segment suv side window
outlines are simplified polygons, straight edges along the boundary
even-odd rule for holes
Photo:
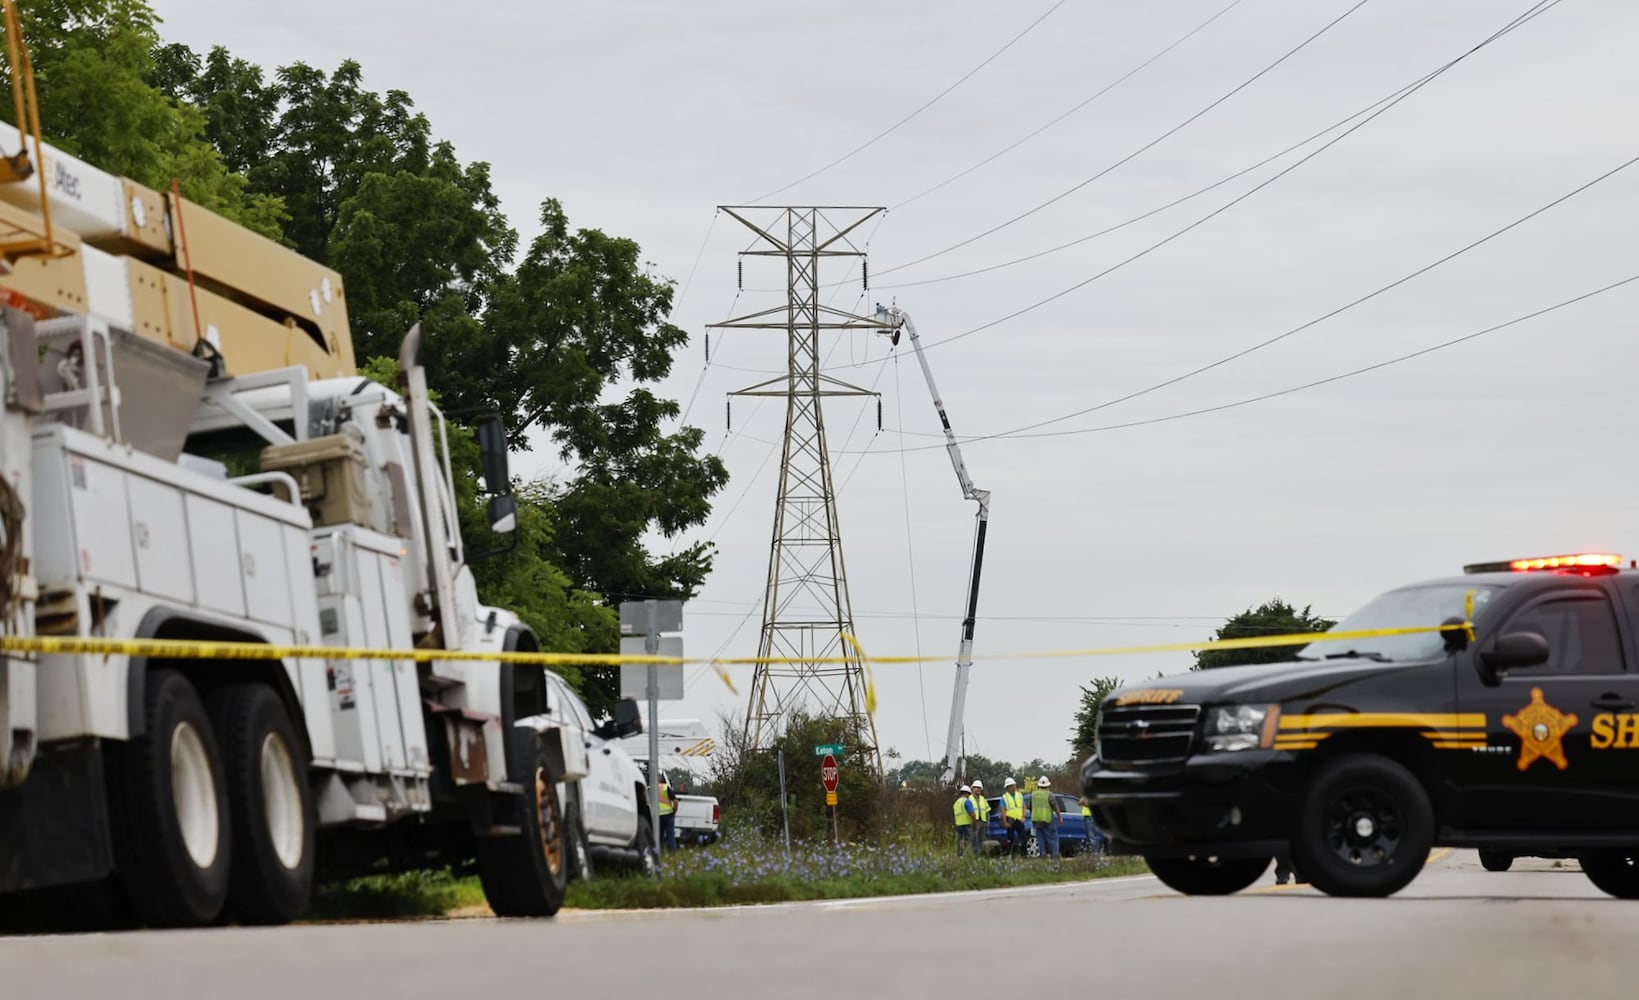
[[[1505,631],[1534,631],[1544,636],[1551,651],[1548,662],[1540,666],[1515,672],[1520,675],[1582,675],[1623,673],[1625,668],[1614,613],[1609,601],[1603,594],[1589,593],[1551,599],[1528,607],[1509,620]]]

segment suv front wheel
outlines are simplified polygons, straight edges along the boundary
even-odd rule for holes
[[[1639,899],[1639,853],[1620,850],[1592,852],[1582,855],[1579,859],[1583,871],[1597,888],[1612,896],[1623,899]]]
[[[1269,867],[1270,858],[1236,859],[1224,859],[1213,857],[1167,858],[1157,857],[1145,857],[1146,863],[1156,877],[1170,888],[1188,895],[1230,895],[1247,888],[1256,882]]]
[[[1293,842],[1294,861],[1313,886],[1333,896],[1387,897],[1408,885],[1422,869],[1432,845],[1434,830],[1433,810],[1425,790],[1407,768],[1388,758],[1369,754],[1352,754],[1329,761],[1311,778],[1301,809],[1297,834]]]

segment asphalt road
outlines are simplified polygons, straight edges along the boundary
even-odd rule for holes
[[[1005,974],[1030,997],[1216,998],[1599,997],[1631,994],[1637,973],[1630,953],[1639,934],[1639,904],[1604,898],[1570,862],[1522,861],[1509,874],[1486,873],[1471,852],[1443,853],[1407,890],[1389,900],[1332,900],[1304,887],[1264,885],[1232,898],[1184,898],[1146,877],[1017,890],[710,910],[622,913],[566,912],[553,922],[469,920],[0,939],[0,997],[198,998],[440,997],[627,998],[655,993],[680,998],[876,997],[903,998],[994,995],[994,976]]]

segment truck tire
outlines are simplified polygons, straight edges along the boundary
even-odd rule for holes
[[[1510,869],[1514,860],[1513,855],[1503,852],[1482,849],[1478,852],[1480,862],[1485,870],[1491,872],[1505,872]]]
[[[549,759],[536,733],[520,730],[517,756],[523,793],[516,797],[513,824],[523,829],[520,835],[480,837],[477,847],[478,871],[487,901],[496,915],[506,917],[551,917],[562,907],[567,887],[569,860],[565,821]]]
[[[222,760],[208,714],[192,684],[182,675],[169,669],[155,669],[144,679],[144,732],[128,741],[107,743],[109,800],[116,868],[122,888],[136,915],[147,924],[166,927],[195,927],[213,924],[224,911],[230,884],[231,856],[228,795]]]
[[[266,685],[248,684],[223,687],[212,694],[207,705],[221,746],[227,777],[233,848],[228,908],[241,924],[273,925],[288,923],[300,916],[310,903],[314,883],[316,811],[308,781],[309,764],[300,739],[280,698]]]
[[[565,805],[564,812],[565,825],[568,842],[569,880],[586,881],[593,877],[594,871],[589,845],[577,801],[571,800]]]
[[[1153,874],[1169,887],[1187,895],[1228,895],[1236,893],[1254,884],[1267,869],[1270,863],[1270,858],[1228,859],[1205,857],[1175,858],[1145,857],[1146,862]]]
[[[1297,833],[1292,846],[1295,865],[1315,888],[1334,896],[1383,897],[1401,890],[1420,873],[1432,845],[1434,826],[1433,810],[1424,788],[1404,766],[1387,758],[1370,754],[1349,754],[1325,763],[1310,780],[1301,808]]]
[[[1589,852],[1579,857],[1581,867],[1591,882],[1603,892],[1620,899],[1639,899],[1639,853],[1619,850]]]

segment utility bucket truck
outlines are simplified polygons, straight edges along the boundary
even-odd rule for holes
[[[398,392],[356,374],[341,276],[180,197],[109,174],[40,142],[25,59],[11,60],[21,130],[0,127],[0,302],[0,622],[12,650],[0,659],[0,916],[13,924],[63,902],[92,922],[187,926],[288,922],[304,912],[317,879],[436,865],[475,866],[497,914],[550,915],[561,906],[566,880],[565,800],[587,770],[585,727],[616,739],[640,728],[629,701],[602,727],[579,724],[541,665],[436,655],[537,650],[536,639],[512,612],[480,604],[459,529],[445,418],[429,400],[416,328],[402,342]],[[493,528],[513,529],[503,429],[494,417],[477,426]],[[7,30],[17,39],[15,13],[7,0]]]

